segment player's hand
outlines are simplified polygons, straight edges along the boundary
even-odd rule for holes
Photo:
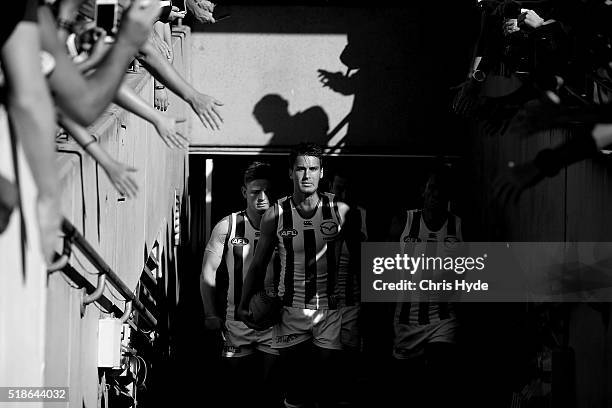
[[[138,191],[138,186],[131,174],[132,173],[138,171],[135,168],[128,166],[113,159],[108,163],[103,166],[104,170],[116,189],[120,194],[129,198],[135,198]]]
[[[265,329],[261,326],[260,326],[253,322],[253,316],[251,312],[245,304],[241,302],[238,309],[238,316],[239,320],[243,322],[246,326],[255,330],[261,331]]]
[[[170,148],[188,149],[190,140],[177,131],[176,119],[164,115],[160,113],[158,118],[155,122],[154,125],[163,142]]]
[[[545,178],[541,170],[537,168],[533,162],[529,162],[525,164],[517,166],[510,162],[506,171],[494,182],[493,191],[494,197],[503,205],[512,204],[516,204],[524,191],[529,188],[535,185]]]
[[[343,95],[350,95],[354,93],[351,79],[340,72],[331,72],[321,69],[317,70],[319,79],[323,86],[328,88]]]
[[[201,121],[204,127],[214,130],[219,130],[223,121],[223,119],[220,113],[220,107],[223,106],[223,103],[211,96],[200,93],[196,91],[188,100],[192,108]]]
[[[168,96],[167,92],[165,88],[161,88],[163,89],[155,89],[154,92],[154,104],[155,108],[161,111],[167,111],[169,105]]]
[[[209,316],[205,317],[205,329],[210,331],[214,331],[221,330],[223,327],[223,321],[220,317],[216,316]]]

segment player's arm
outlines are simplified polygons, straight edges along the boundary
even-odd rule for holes
[[[263,289],[268,265],[274,252],[277,242],[276,232],[277,226],[277,206],[275,205],[267,210],[263,216],[261,221],[260,228],[261,235],[243,285],[242,295],[238,313],[242,320],[248,325],[250,320],[249,309],[249,303],[251,298],[258,290]]]
[[[215,330],[221,328],[221,324],[222,320],[219,315],[215,305],[216,289],[216,273],[222,261],[223,248],[224,248],[226,237],[229,232],[229,222],[227,217],[217,223],[212,232],[204,253],[200,278],[200,290],[205,316],[205,325],[208,330]]]

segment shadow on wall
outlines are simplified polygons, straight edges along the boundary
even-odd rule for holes
[[[261,98],[255,105],[253,112],[255,118],[262,128],[263,132],[267,134],[272,132],[272,137],[269,142],[269,145],[276,146],[282,146],[293,145],[307,140],[322,145],[327,145],[329,125],[329,121],[327,113],[319,106],[314,106],[293,115],[289,114],[289,102],[278,94],[268,94]]]
[[[342,95],[355,95],[345,140],[347,146],[372,144],[399,145],[409,131],[418,129],[423,105],[423,88],[425,78],[419,74],[418,29],[414,14],[407,9],[379,9],[368,15],[355,14],[349,23],[348,42],[338,59],[347,67],[346,73],[327,71],[319,68],[319,76],[324,86]]]

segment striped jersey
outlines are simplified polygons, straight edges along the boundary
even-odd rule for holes
[[[406,224],[400,238],[403,252],[407,243],[416,243],[417,248],[422,248],[418,253],[423,253],[427,256],[444,256],[444,254],[436,254],[440,242],[455,242],[462,241],[461,232],[461,219],[448,212],[448,218],[439,230],[433,231],[428,228],[424,221],[420,210],[410,210],[407,214]],[[452,304],[448,302],[438,302],[427,292],[421,292],[419,302],[412,303],[407,301],[399,303],[396,312],[396,318],[400,324],[419,325],[424,325],[438,322],[455,316],[455,312]],[[420,279],[434,279],[433,271],[421,271]]]
[[[282,297],[284,305],[298,308],[317,309],[337,309],[337,304],[335,296],[338,260],[340,250],[342,221],[339,214],[337,203],[332,193],[319,193],[320,199],[312,218],[304,218],[296,208],[290,196],[281,199],[276,203],[277,209],[277,230],[278,246],[281,265],[278,293]]]
[[[218,310],[226,309],[226,320],[238,320],[236,313],[236,306],[240,303],[243,285],[260,236],[260,231],[252,224],[245,210],[231,214],[227,217],[228,225],[227,234],[224,241],[223,251],[221,256],[222,262],[217,271],[216,282],[217,292]],[[273,287],[275,255],[270,262],[266,276],[265,287],[267,291]],[[220,238],[211,236],[210,242],[218,242]],[[207,250],[212,245],[208,244]],[[217,229],[215,228],[213,235]]]
[[[337,285],[336,293],[338,301],[338,307],[359,305],[361,301],[361,272],[359,268],[352,270],[350,268],[350,258],[348,248],[345,240],[343,240],[339,259]],[[366,223],[366,210],[362,207],[356,206],[360,216],[355,219],[360,221],[359,229],[361,234],[360,239],[361,242],[367,241],[368,237]]]

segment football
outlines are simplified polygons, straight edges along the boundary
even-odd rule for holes
[[[266,291],[260,291],[252,297],[249,304],[249,308],[253,318],[253,322],[264,329],[266,329],[274,325],[280,319],[281,305],[280,297],[267,295]]]

